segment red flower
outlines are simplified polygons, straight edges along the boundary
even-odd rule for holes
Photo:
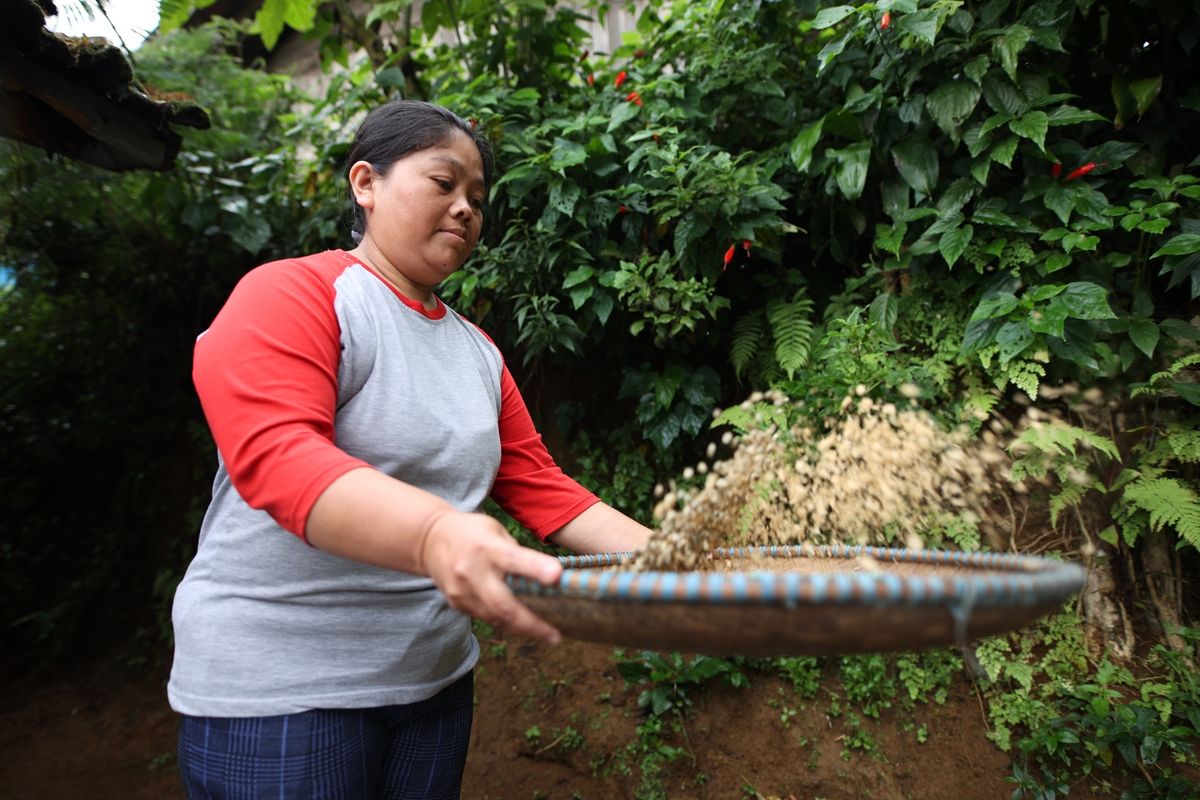
[[[891,11],[885,11],[882,16],[880,22],[879,26],[881,30],[885,30],[889,28],[891,23]]]
[[[643,102],[638,92],[636,91],[632,91],[626,96],[626,100],[630,102],[634,103],[639,106],[643,106]]]
[[[589,73],[587,77],[587,83],[590,87],[594,86],[595,82],[595,77],[593,73]]]
[[[736,244],[731,244],[727,251],[725,252],[723,260],[723,269],[729,265],[733,259],[736,251]]]
[[[619,88],[624,83],[627,78],[627,72],[623,70],[617,74],[614,80],[614,87]]]
[[[746,239],[742,241],[742,247],[745,253],[749,256],[751,252],[751,248],[752,244],[750,240]]]
[[[1057,179],[1061,174],[1062,166],[1060,162],[1055,162],[1051,168],[1051,174],[1053,178]]]
[[[1067,181],[1075,180],[1086,175],[1096,168],[1097,164],[1094,162],[1089,162],[1074,170],[1067,175],[1065,179]]]

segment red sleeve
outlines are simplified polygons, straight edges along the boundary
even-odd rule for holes
[[[564,473],[553,460],[536,430],[515,381],[505,365],[501,378],[501,409],[499,423],[501,446],[501,462],[491,495],[503,509],[543,541],[600,499]]]
[[[367,465],[333,445],[340,339],[339,327],[334,309],[332,279],[341,266],[297,261],[274,262],[253,270],[240,281],[208,330],[198,338],[194,352],[193,379],[208,423],[235,489],[250,506],[267,511],[282,527],[303,538],[308,513],[320,494],[339,476],[352,469]]]

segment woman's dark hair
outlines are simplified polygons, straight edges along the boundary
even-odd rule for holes
[[[347,175],[350,167],[358,161],[367,161],[380,175],[385,175],[395,162],[414,152],[446,144],[457,129],[469,136],[479,151],[482,160],[486,195],[490,192],[495,170],[495,161],[491,142],[470,123],[445,108],[424,101],[399,100],[390,102],[371,111],[358,128],[346,160],[345,168]],[[366,227],[365,212],[358,205],[350,189],[350,199],[353,218],[351,234],[355,241],[360,241]]]

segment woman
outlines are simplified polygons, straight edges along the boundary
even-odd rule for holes
[[[463,265],[478,240],[494,166],[490,144],[458,116],[430,104],[401,100],[375,110],[362,122],[347,160],[358,247],[266,264],[246,274],[195,348],[194,381],[220,454],[212,500],[201,529],[198,552],[177,592],[173,612],[176,647],[168,694],[181,716],[179,767],[190,797],[377,798],[457,797],[469,738],[472,702],[471,672],[479,651],[468,618],[475,616],[514,634],[555,642],[560,634],[513,598],[503,579],[510,572],[551,584],[562,572],[555,558],[518,546],[496,520],[476,512],[488,494],[538,536],[579,552],[638,549],[650,532],[567,478],[550,459],[494,343],[435,297],[435,286]]]

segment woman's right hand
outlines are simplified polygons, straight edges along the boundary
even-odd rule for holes
[[[496,520],[484,514],[446,511],[431,525],[424,543],[422,558],[424,570],[448,599],[452,607],[506,632],[553,643],[561,640],[561,634],[518,601],[504,580],[508,574],[520,575],[545,584],[558,582],[563,567],[554,557],[520,546]]]

